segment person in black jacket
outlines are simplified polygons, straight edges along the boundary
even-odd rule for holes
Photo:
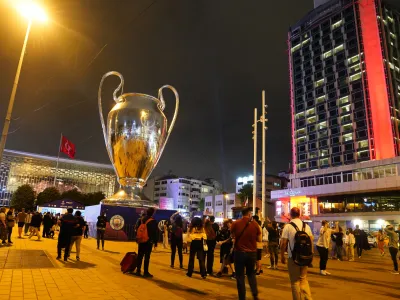
[[[30,225],[31,227],[31,232],[29,236],[30,239],[33,235],[37,235],[39,242],[40,240],[40,228],[42,221],[42,216],[39,212],[35,212],[35,213],[32,217]]]
[[[67,213],[60,218],[58,222],[60,223],[60,232],[58,238],[57,250],[58,254],[57,259],[61,259],[61,252],[62,248],[65,248],[64,257],[64,261],[67,261],[69,254],[70,246],[73,233],[76,227],[78,227],[77,222],[77,218],[72,215],[73,209],[68,207],[67,212]]]
[[[105,215],[105,212],[102,212],[100,216],[98,216],[96,225],[97,231],[97,249],[99,250],[100,245],[100,241],[101,241],[102,247],[103,252],[104,250],[104,244],[106,227],[107,219]]]
[[[51,219],[50,212],[47,212],[43,217],[43,228],[42,237],[45,238],[49,238],[50,236],[50,230],[53,224],[52,217]]]
[[[144,256],[144,270],[143,277],[147,278],[151,278],[154,276],[149,273],[149,269],[150,257],[152,250],[154,244],[155,249],[157,246],[158,228],[156,220],[153,217],[155,210],[154,208],[148,208],[146,215],[142,218],[141,225],[145,224],[147,228],[148,240],[144,242],[138,243],[138,247],[137,270],[134,275],[141,276],[141,269],[143,258]]]

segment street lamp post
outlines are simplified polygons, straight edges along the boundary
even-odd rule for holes
[[[32,23],[33,19],[35,19],[43,22],[47,20],[47,17],[44,11],[40,7],[33,3],[29,1],[30,2],[20,2],[17,4],[17,8],[21,14],[29,20],[27,29],[19,61],[16,74],[14,81],[12,90],[9,102],[0,142],[0,163],[1,163],[5,146],[11,120],[12,112],[14,103],[21,70],[24,57]]]

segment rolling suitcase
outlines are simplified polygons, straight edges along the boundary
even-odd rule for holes
[[[120,264],[122,273],[125,273],[134,272],[137,266],[137,256],[136,252],[128,252],[124,257],[121,262]]]

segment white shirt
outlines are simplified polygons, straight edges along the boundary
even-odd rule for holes
[[[262,241],[264,242],[268,242],[269,233],[267,229],[264,227],[262,230]]]
[[[294,248],[296,229],[289,223],[284,226],[284,227],[281,238],[289,239],[288,240],[288,257],[290,258],[292,257],[292,253],[291,249],[293,249]],[[290,220],[299,228],[300,232],[301,231],[303,227],[303,221],[298,218]],[[310,225],[305,224],[305,231],[309,236],[312,242],[313,238],[312,232],[309,226]]]
[[[346,234],[346,238],[345,243],[348,244],[355,244],[355,238],[353,234],[349,233],[347,236]]]
[[[324,227],[321,227],[320,232],[319,238],[318,239],[317,246],[327,248],[329,248],[329,244],[331,239],[331,235],[333,230],[329,228],[325,229]]]

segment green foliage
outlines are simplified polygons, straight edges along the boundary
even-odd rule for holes
[[[238,195],[242,203],[243,204],[248,198],[250,202],[251,201],[253,197],[253,185],[251,184],[245,184],[239,191],[239,195]]]
[[[24,184],[26,185],[19,186],[15,192],[13,194],[11,200],[11,207],[13,207],[19,210],[23,208],[28,209],[32,209],[34,206],[35,197],[35,193],[33,189],[29,184]]]
[[[57,188],[55,187],[49,187],[45,189],[42,192],[38,194],[37,198],[36,205],[41,205],[57,200],[61,199],[61,195]]]
[[[85,195],[79,191],[79,190],[75,188],[76,189],[67,190],[69,191],[64,191],[61,195],[61,199],[67,199],[75,201],[82,203],[84,203],[85,199]]]
[[[199,211],[200,211],[204,212],[205,208],[205,199],[200,199],[199,206]]]
[[[87,206],[92,205],[96,205],[100,203],[100,201],[104,200],[106,197],[104,193],[102,192],[94,192],[96,193],[92,193],[84,194],[84,201],[83,203]]]

